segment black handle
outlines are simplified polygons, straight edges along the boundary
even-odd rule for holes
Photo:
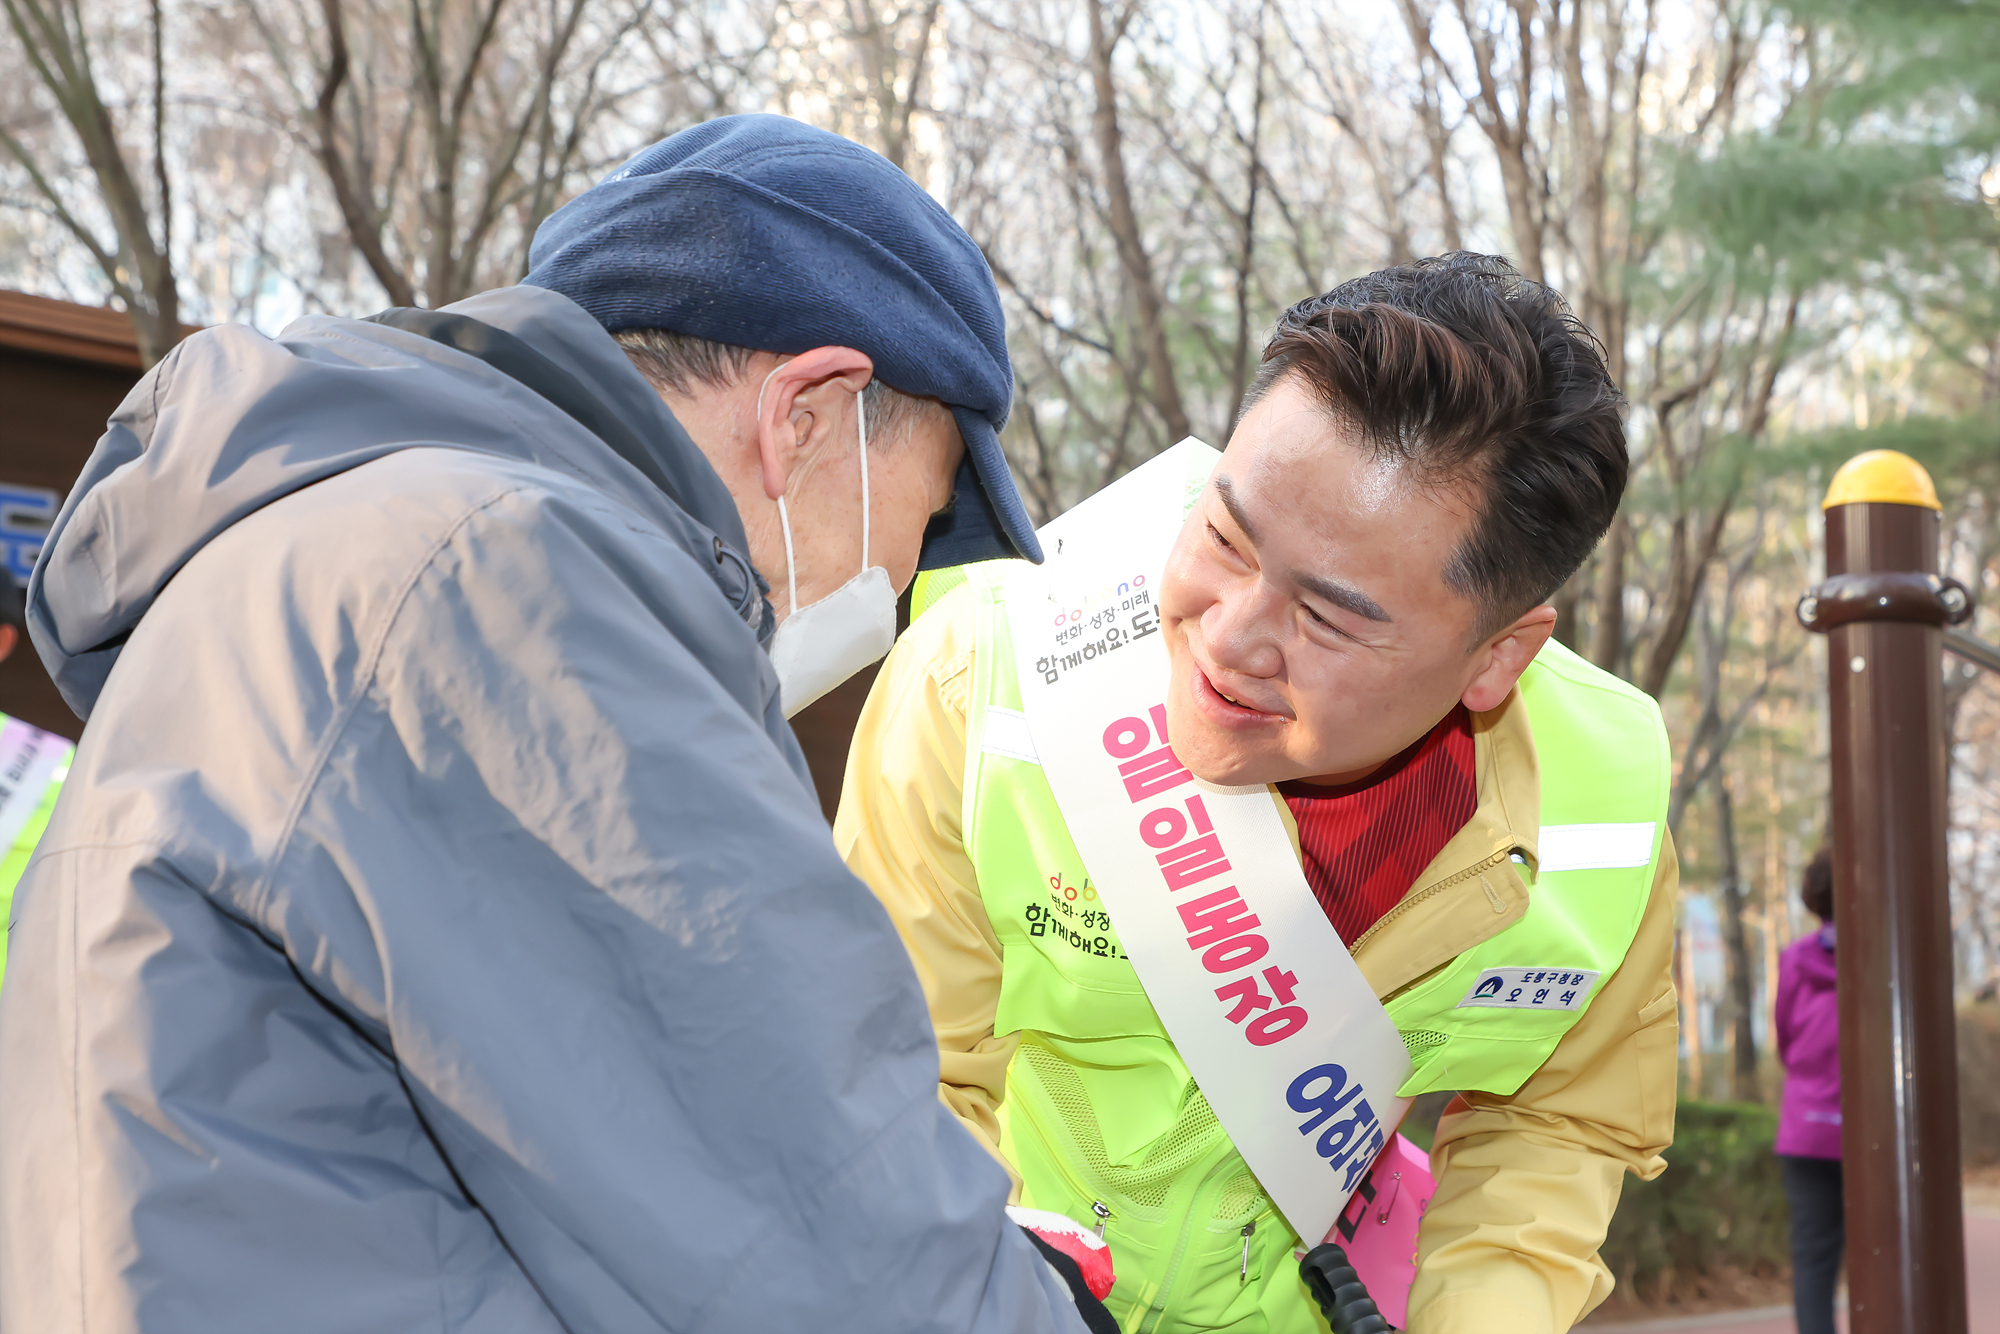
[[[1340,1246],[1328,1241],[1312,1249],[1301,1261],[1302,1276],[1327,1319],[1334,1334],[1394,1334],[1393,1329],[1381,1314]]]

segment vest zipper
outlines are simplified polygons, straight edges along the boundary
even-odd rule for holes
[[[1227,1156],[1207,1170],[1182,1213],[1172,1249],[1152,1295],[1143,1308],[1134,1308],[1132,1334],[1156,1334],[1174,1290],[1195,1218],[1204,1217],[1219,1176],[1231,1165]],[[1037,1138],[1060,1178],[1077,1198],[1089,1193],[1093,1197],[1091,1212],[1098,1218],[1097,1235],[1102,1239],[1113,1212],[1092,1189],[1087,1189],[1067,1157],[1057,1152],[1038,1115],[1030,1114],[1015,1122],[1016,1127],[1024,1125]],[[1247,1282],[1247,1250],[1255,1225],[1254,1219],[1244,1230],[1246,1254],[1242,1275]]]
[[[1206,1225],[1195,1220],[1207,1217],[1219,1179],[1230,1167],[1229,1156],[1213,1164],[1204,1175],[1182,1213],[1175,1235],[1175,1243],[1151,1300],[1132,1325],[1133,1334],[1157,1334],[1165,1318],[1168,1305],[1173,1296],[1191,1235],[1197,1227]]]
[[[1380,918],[1354,942],[1349,952],[1354,955],[1376,934],[1405,912],[1445,889],[1482,874],[1507,861],[1511,854],[1510,848],[1494,854],[1473,866],[1450,876],[1416,894],[1407,897]]]
[[[1239,1280],[1241,1282],[1247,1282],[1247,1269],[1251,1243],[1251,1239],[1255,1231],[1256,1223],[1254,1219],[1245,1224],[1241,1230],[1243,1241],[1242,1259]]]

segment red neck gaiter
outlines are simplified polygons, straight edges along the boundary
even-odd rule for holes
[[[1470,820],[1478,805],[1470,713],[1460,704],[1426,735],[1364,780],[1340,787],[1289,781],[1278,786],[1298,826],[1306,878],[1331,923],[1349,947],[1403,898],[1429,863]]]

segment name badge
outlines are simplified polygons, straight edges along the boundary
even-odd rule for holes
[[[1597,970],[1520,967],[1501,967],[1484,970],[1456,1008],[1487,1007],[1520,1010],[1557,1010],[1574,1011],[1582,1008],[1601,973]]]

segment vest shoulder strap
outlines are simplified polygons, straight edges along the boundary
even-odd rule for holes
[[[1002,562],[994,561],[920,571],[911,585],[911,621],[921,616],[951,591],[968,582],[975,573],[992,574]]]

